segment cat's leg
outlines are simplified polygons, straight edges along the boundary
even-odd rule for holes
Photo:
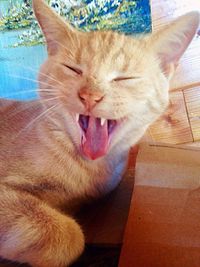
[[[28,263],[35,267],[62,267],[67,266],[77,258],[82,253],[84,246],[84,236],[78,224],[71,218],[64,215],[53,209],[41,201],[34,197],[21,191],[16,191],[0,184],[0,257],[22,263]]]

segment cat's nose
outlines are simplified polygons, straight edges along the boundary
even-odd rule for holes
[[[80,101],[85,105],[86,109],[90,110],[97,104],[103,100],[104,96],[103,92],[99,91],[94,91],[85,89],[81,89],[78,94]]]

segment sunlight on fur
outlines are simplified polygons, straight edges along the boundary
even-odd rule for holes
[[[179,18],[162,30],[149,36],[142,36],[135,38],[110,31],[82,32],[75,29],[64,21],[56,14],[41,0],[33,0],[34,12],[45,36],[48,50],[48,58],[41,67],[38,79],[40,100],[28,102],[17,102],[0,99],[0,174],[1,178],[0,209],[0,257],[23,263],[28,263],[34,267],[62,267],[67,266],[79,257],[84,248],[84,237],[81,228],[71,215],[80,204],[93,198],[104,195],[114,189],[120,181],[126,169],[129,149],[138,142],[148,128],[165,110],[168,105],[168,97],[169,84],[179,60],[196,33],[199,23],[199,12],[191,12]],[[63,208],[67,213],[63,214]]]

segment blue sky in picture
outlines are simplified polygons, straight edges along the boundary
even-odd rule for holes
[[[33,19],[32,11],[30,6],[24,6],[26,2],[31,3],[31,1],[17,0],[0,0],[0,97],[22,100],[37,99],[37,78],[39,67],[47,56],[45,45],[41,44],[41,34]],[[55,8],[58,13],[68,19],[72,24],[85,30],[106,29],[111,29],[124,32],[127,34],[134,34],[142,32],[151,32],[151,16],[149,0],[87,0],[46,0],[50,5]],[[27,21],[26,16],[30,18]],[[32,42],[28,43],[30,39]]]
[[[16,47],[14,48],[9,46],[17,41],[17,36],[19,33],[19,31],[9,31],[0,33],[0,97],[3,97],[13,99],[25,100],[37,98],[37,94],[35,89],[37,88],[37,78],[39,67],[46,58],[46,48],[42,45],[26,47],[22,46]]]

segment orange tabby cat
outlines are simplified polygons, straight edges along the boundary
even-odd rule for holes
[[[67,24],[60,18],[41,0],[34,0],[33,4],[35,13],[46,39],[48,51],[48,58],[41,68],[39,76],[39,88],[40,100],[26,103],[4,100],[0,100],[0,245],[0,257],[22,263],[26,262],[35,267],[62,267],[70,264],[80,255],[84,247],[84,238],[81,228],[71,216],[75,207],[86,200],[110,192],[119,182],[126,167],[129,148],[140,139],[149,125],[159,117],[168,105],[168,95],[169,81],[174,71],[177,62],[189,44],[196,32],[199,22],[199,14],[195,12],[187,14],[159,32],[144,38],[134,38],[112,32],[94,32],[84,33],[76,30]],[[67,211],[67,215],[63,213],[63,208]]]

